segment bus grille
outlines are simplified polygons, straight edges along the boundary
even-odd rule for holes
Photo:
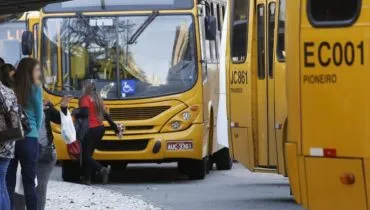
[[[145,150],[148,144],[149,140],[150,139],[145,139],[141,140],[105,140],[101,141],[98,147],[97,146],[97,150],[102,151],[140,151]]]
[[[157,106],[153,107],[148,107],[128,108],[111,108],[110,110],[110,114],[113,120],[115,121],[136,120],[144,120],[153,118],[157,116],[171,107],[169,106]]]

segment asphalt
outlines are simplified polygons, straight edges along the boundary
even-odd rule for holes
[[[234,164],[233,169],[229,171],[217,171],[213,170],[204,180],[194,181],[189,181],[186,176],[183,176],[178,173],[175,164],[147,164],[143,165],[129,165],[127,169],[122,171],[116,171],[112,176],[110,184],[104,186],[95,182],[95,186],[111,190],[125,195],[143,200],[146,202],[166,210],[208,210],[301,210],[302,208],[296,204],[290,194],[290,190],[287,178],[278,175],[270,174],[252,173],[239,164]],[[56,166],[51,179],[57,180],[61,180],[60,176],[61,172],[60,168]]]

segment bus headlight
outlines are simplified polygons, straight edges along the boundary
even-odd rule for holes
[[[188,112],[183,112],[182,116],[183,118],[183,120],[187,121],[191,119],[191,114]]]
[[[188,128],[192,125],[194,121],[199,121],[198,117],[201,110],[199,105],[192,105],[174,116],[162,129],[161,132],[169,132],[180,131],[184,130]]]
[[[177,121],[175,121],[171,123],[171,127],[173,130],[177,130],[181,128],[181,122]]]

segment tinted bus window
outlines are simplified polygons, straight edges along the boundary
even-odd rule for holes
[[[233,62],[240,63],[244,62],[246,58],[247,54],[248,27],[249,11],[249,0],[235,0],[233,1],[232,18],[232,24],[231,24],[233,28],[232,31],[232,49],[231,51],[232,55],[231,55]]]
[[[217,19],[218,25],[218,29],[220,32],[222,27],[222,23],[223,21],[221,19],[221,14],[219,13],[221,13],[219,4],[217,4],[216,13],[217,11]]]
[[[321,26],[330,25],[349,25],[353,23],[357,18],[360,12],[361,4],[361,0],[308,0],[308,15],[310,20],[313,25],[318,26],[323,25]]]
[[[44,12],[66,12],[103,11],[133,10],[151,10],[174,9],[189,9],[193,8],[193,0],[155,0],[157,1],[149,0],[124,0],[126,1],[118,0],[107,0],[103,1],[99,0],[74,0],[72,1],[50,4],[44,8]]]
[[[257,34],[258,60],[258,77],[259,79],[263,79],[266,77],[265,68],[265,20],[265,14],[264,5],[260,4],[262,5],[258,5],[257,10]]]
[[[275,4],[274,2],[269,4],[268,27],[268,54],[269,68],[268,66],[269,73],[269,77],[272,78],[273,76],[273,62],[274,46],[275,24],[275,20],[276,2]]]
[[[18,22],[13,22],[4,24],[0,24],[0,56],[4,59],[6,63],[9,63],[13,65],[16,65],[20,60],[23,56],[21,47],[21,43],[22,33],[26,30],[26,26],[24,22],[20,22],[16,21]]]
[[[277,36],[277,59],[280,61],[284,61],[285,59],[285,8],[286,0],[281,0],[280,3],[279,8],[279,12]]]

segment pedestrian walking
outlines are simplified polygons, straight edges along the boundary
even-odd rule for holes
[[[96,148],[100,143],[103,137],[105,132],[105,128],[103,124],[103,120],[107,120],[114,131],[118,135],[120,132],[117,125],[113,121],[110,116],[106,113],[104,104],[102,99],[96,90],[94,82],[89,81],[84,85],[82,98],[81,96],[80,101],[80,111],[76,114],[76,118],[88,118],[88,124],[89,128],[82,142],[82,159],[83,183],[89,185],[91,184],[91,178],[92,172],[96,170],[102,175],[103,179],[103,184],[108,183],[110,171],[110,166],[106,167],[102,165],[97,161],[93,159],[93,155]]]

